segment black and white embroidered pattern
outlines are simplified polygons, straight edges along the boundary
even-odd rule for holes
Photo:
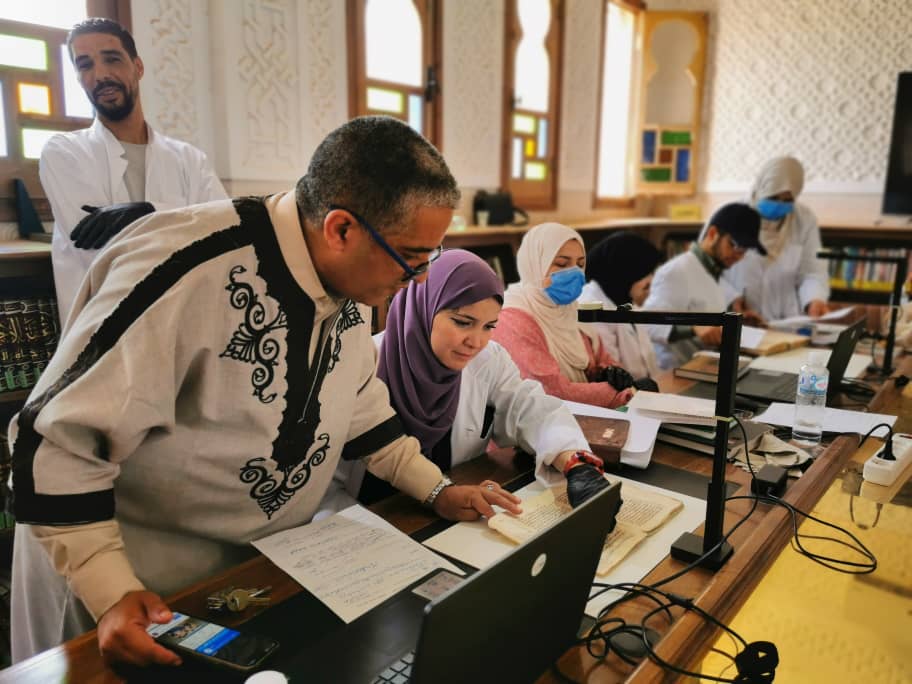
[[[276,392],[264,396],[264,391],[270,386],[274,378],[274,368],[281,350],[281,346],[278,340],[270,335],[273,331],[287,327],[287,318],[280,305],[276,316],[270,321],[266,321],[266,310],[250,284],[238,280],[236,278],[247,271],[243,266],[237,265],[230,270],[229,282],[225,289],[230,292],[229,302],[236,309],[244,311],[244,319],[233,334],[226,348],[219,356],[255,365],[251,378],[253,393],[262,403],[270,403],[276,398]]]
[[[343,306],[335,326],[335,339],[327,373],[331,371],[339,360],[339,355],[341,351],[341,335],[347,330],[357,325],[364,324],[365,322],[355,302],[351,300],[347,300]]]

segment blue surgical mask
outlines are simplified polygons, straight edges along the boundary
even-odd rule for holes
[[[793,211],[794,206],[794,202],[776,200],[768,198],[765,198],[758,201],[757,206],[757,210],[761,217],[767,220],[776,221],[783,218]]]
[[[550,273],[551,283],[548,287],[543,289],[545,293],[556,305],[566,305],[571,303],[578,299],[582,292],[585,281],[585,275],[582,269],[574,266],[570,268]]]

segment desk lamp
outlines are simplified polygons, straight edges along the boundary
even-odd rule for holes
[[[898,313],[901,305],[902,289],[907,276],[908,262],[908,255],[896,256],[854,255],[840,250],[820,251],[816,257],[833,261],[852,261],[882,263],[891,263],[896,265],[893,287],[888,303],[891,309],[889,330],[886,342],[883,364],[880,373],[885,376],[890,375],[893,370],[892,366]]]
[[[742,322],[742,315],[733,312],[717,313],[686,313],[651,311],[632,311],[627,304],[613,310],[579,308],[578,313],[579,322],[593,322],[700,326],[722,326],[722,334],[715,410],[716,424],[712,475],[708,487],[706,518],[703,537],[690,533],[683,533],[671,547],[671,556],[688,564],[701,559],[698,564],[712,570],[718,570],[733,553],[733,547],[723,539],[723,525],[725,506],[725,469],[727,461],[729,424],[733,411]]]

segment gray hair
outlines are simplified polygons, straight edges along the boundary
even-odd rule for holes
[[[434,207],[455,208],[460,198],[458,186],[441,155],[425,138],[401,121],[386,116],[371,116],[352,119],[329,134],[314,152],[306,174],[297,183],[295,193],[298,210],[311,223],[321,224],[330,204],[339,205],[364,217],[380,232],[395,233],[405,228],[403,223],[417,207]]]

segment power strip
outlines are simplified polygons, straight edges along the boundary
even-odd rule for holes
[[[906,434],[894,434],[892,442],[895,460],[885,460],[881,458],[883,447],[865,462],[863,469],[863,476],[865,481],[884,486],[892,485],[912,458],[912,435]]]

